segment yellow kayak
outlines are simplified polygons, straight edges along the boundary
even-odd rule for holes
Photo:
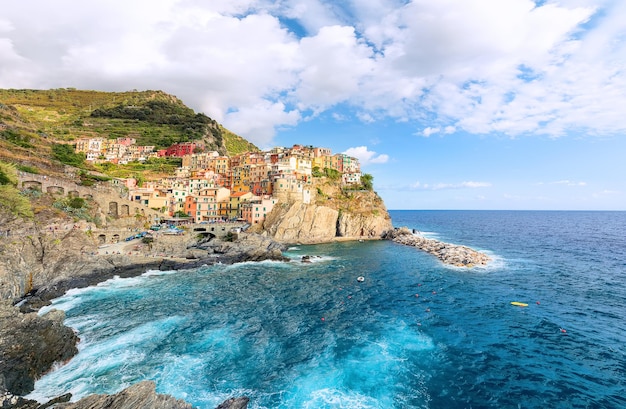
[[[511,302],[511,305],[523,307],[527,307],[528,305],[529,304],[525,303],[514,301],[515,302]]]

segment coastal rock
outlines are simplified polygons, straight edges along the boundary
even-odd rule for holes
[[[264,225],[264,229],[275,239],[282,242],[295,243],[313,243],[326,242],[330,241],[337,236],[337,222],[340,211],[324,206],[320,206],[312,204],[306,204],[301,201],[296,201],[291,203],[285,203],[275,206],[273,211],[267,216]]]
[[[193,409],[192,405],[168,395],[156,393],[154,381],[141,381],[115,394],[110,395],[104,394],[100,395],[96,394],[90,395],[76,402],[70,403],[71,394],[62,395],[42,404],[33,400],[28,400],[8,393],[0,394],[0,408],[7,409],[43,409],[47,408],[66,409]],[[249,398],[245,397],[229,398],[215,408],[217,409],[247,409]]]
[[[234,235],[232,241],[227,241],[204,239],[189,248],[203,251],[203,253],[195,250],[193,254],[197,257],[196,264],[209,264],[218,261],[225,264],[230,264],[239,262],[252,261],[274,260],[279,261],[289,261],[282,253],[286,248],[283,244],[279,243],[271,238],[254,233],[239,233]]]
[[[0,391],[8,391],[17,395],[29,393],[33,389],[35,380],[50,369],[55,362],[67,361],[77,353],[76,343],[78,339],[72,329],[63,325],[65,314],[61,311],[53,311],[41,317],[34,313],[23,314],[16,308],[6,301],[0,301],[0,327],[2,331],[0,335]]]
[[[285,243],[299,243],[306,244],[323,243],[338,240],[380,239],[383,233],[393,228],[390,217],[382,200],[375,192],[368,190],[350,190],[337,181],[330,180],[326,178],[315,178],[302,197],[290,196],[278,202],[266,217],[262,226],[258,225],[252,226],[259,231],[263,231],[276,240]]]
[[[106,408],[111,409],[193,409],[191,405],[181,400],[176,399],[168,395],[161,394],[157,394],[155,388],[155,383],[151,381],[142,381],[127,388],[113,395],[90,395],[74,403],[65,403],[57,404],[54,408],[65,409],[102,409]]]
[[[405,227],[401,227],[390,231],[385,234],[384,238],[400,244],[416,247],[426,252],[435,256],[445,264],[461,267],[486,266],[491,259],[486,255],[468,247],[446,243],[437,240],[425,238],[419,235],[413,234],[412,231]]]
[[[238,398],[231,398],[227,400],[218,406],[216,409],[246,409],[249,401],[249,398],[245,397],[240,397]]]
[[[337,235],[341,237],[368,238],[380,238],[383,233],[391,229],[391,223],[389,217],[386,212],[380,213],[367,214],[346,212],[341,212],[337,221]]]
[[[71,394],[69,393],[59,396],[43,404],[39,403],[38,401],[26,399],[7,392],[0,396],[0,408],[7,409],[38,409],[55,408],[57,404],[68,402],[71,398]]]
[[[19,298],[22,312],[36,311],[43,306],[49,304],[50,300],[61,296],[69,289],[91,286],[115,277],[131,277],[139,275],[149,270],[159,270],[163,271],[192,268],[218,263],[229,264],[240,262],[270,260],[285,261],[289,260],[281,254],[285,249],[284,245],[268,237],[251,233],[239,233],[232,242],[213,239],[198,240],[194,238],[180,237],[164,237],[155,242],[152,257],[119,255],[79,257],[72,261],[68,260],[67,271],[74,271],[74,274],[62,274],[37,287],[24,297]]]

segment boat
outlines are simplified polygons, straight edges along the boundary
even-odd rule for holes
[[[510,303],[512,304],[511,305],[522,307],[526,307],[529,305],[526,303],[514,301]]]

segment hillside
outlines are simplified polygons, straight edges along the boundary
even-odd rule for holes
[[[0,159],[26,167],[42,170],[49,173],[61,173],[63,168],[58,152],[53,151],[54,145],[69,144],[81,137],[101,137],[106,138],[131,137],[136,139],[138,145],[153,145],[161,149],[178,142],[196,141],[203,142],[208,150],[216,150],[222,154],[233,155],[246,151],[254,151],[259,149],[239,136],[229,131],[212,119],[201,113],[196,113],[176,97],[160,91],[105,92],[68,89],[40,90],[10,90],[0,90]],[[145,171],[167,172],[175,167],[177,163],[168,164],[166,160]],[[87,165],[78,162],[73,164],[88,169]],[[104,169],[91,168],[90,170],[108,171]]]

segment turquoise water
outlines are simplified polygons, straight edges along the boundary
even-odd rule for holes
[[[464,269],[447,267],[428,254],[389,242],[340,243],[312,246],[294,246],[286,253],[294,260],[288,263],[268,262],[206,267],[194,270],[147,273],[140,277],[110,280],[95,287],[71,291],[52,305],[67,312],[67,323],[80,333],[79,355],[38,381],[32,397],[40,399],[71,391],[77,399],[91,393],[112,393],[140,380],[155,380],[158,391],[182,398],[200,408],[213,408],[230,396],[249,395],[252,408],[626,408],[626,308],[626,212],[555,212],[393,211],[394,226],[409,226],[424,235],[486,251],[495,259],[487,268]],[[511,300],[529,303],[527,308],[510,306]],[[298,261],[304,255],[316,256],[311,264]]]

